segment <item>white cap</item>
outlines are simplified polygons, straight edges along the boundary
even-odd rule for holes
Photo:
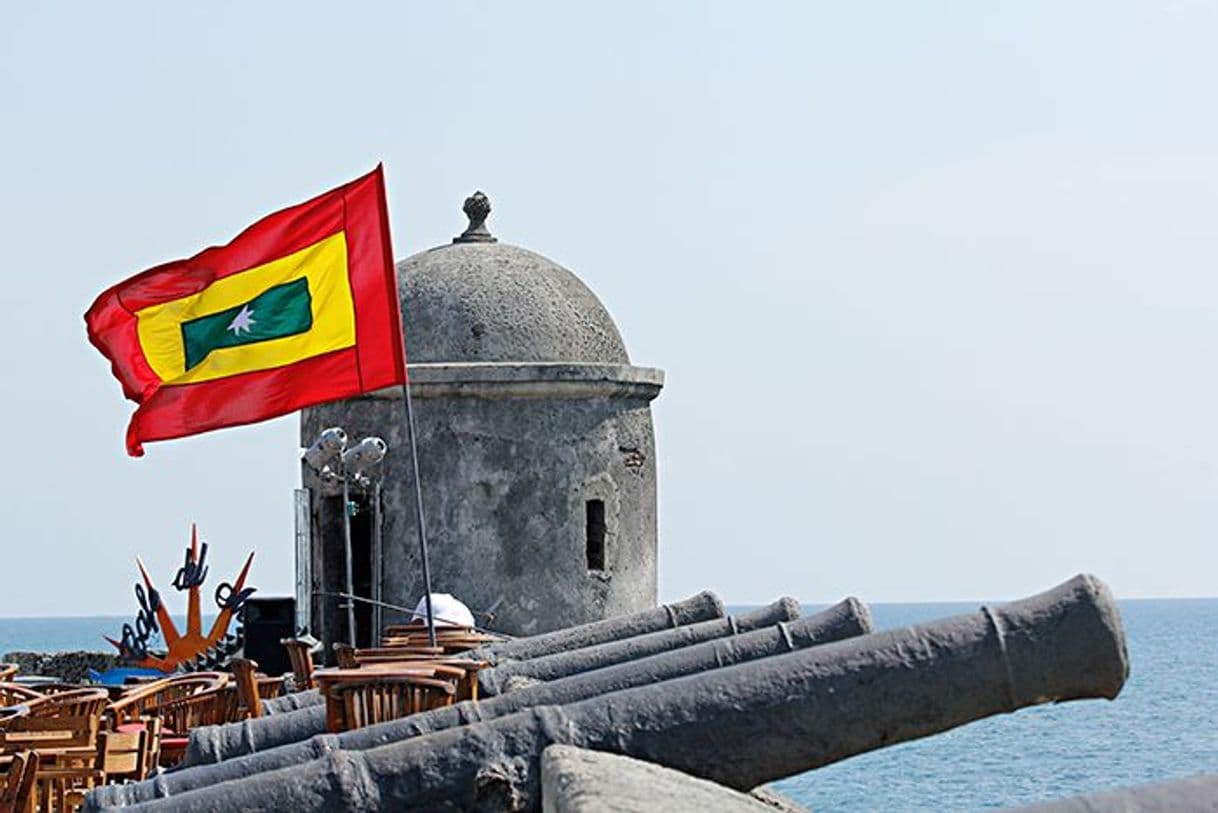
[[[473,615],[467,606],[449,594],[443,593],[431,593],[431,600],[436,626],[443,626],[474,627],[475,623]],[[427,607],[426,596],[419,600],[412,618],[427,621]]]

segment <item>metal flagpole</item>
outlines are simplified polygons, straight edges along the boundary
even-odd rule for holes
[[[414,478],[416,513],[421,559],[424,581],[429,646],[436,647],[435,622],[432,604],[432,591],[417,450],[416,433],[408,371],[405,356],[404,331],[402,327],[400,299],[395,297],[399,333],[398,344],[403,381],[402,388],[405,414],[409,437],[412,472]],[[394,290],[400,296],[401,289],[397,282],[397,272],[393,262],[392,249],[389,237],[388,209],[383,176],[378,179],[378,192],[382,209],[382,223],[385,235],[384,247],[386,260],[395,281]],[[378,164],[378,175],[381,168]]]
[[[435,622],[432,605],[432,590],[422,497],[416,438],[416,430],[408,375],[402,386],[405,413],[408,432],[415,494],[416,514],[424,583],[429,646],[436,647]]]

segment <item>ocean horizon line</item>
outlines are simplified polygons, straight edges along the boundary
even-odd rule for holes
[[[1009,603],[1023,598],[985,599],[955,599],[900,601],[873,601],[856,596],[861,601],[872,607],[897,607],[936,606]],[[44,621],[113,619],[120,621],[132,622],[135,611],[86,614],[40,615],[10,615],[0,614],[0,621]],[[1218,600],[1218,595],[1206,596],[1149,596],[1127,597],[1117,596],[1116,600],[1121,603],[1146,602],[1204,602]],[[724,606],[732,608],[752,608],[764,606],[774,601],[776,597],[765,600],[724,600]],[[829,607],[842,599],[831,601],[800,601],[800,607]],[[218,613],[204,613],[202,617],[205,624],[216,617]],[[185,619],[185,614],[173,613],[174,622]]]

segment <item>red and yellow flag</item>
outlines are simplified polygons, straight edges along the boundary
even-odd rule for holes
[[[127,431],[127,450],[133,456],[143,455],[142,442],[169,439],[271,418],[309,406],[406,382],[406,368],[395,272],[392,260],[382,168],[309,201],[262,218],[226,245],[209,248],[190,258],[160,265],[116,285],[100,295],[85,316],[89,339],[109,360],[126,396],[138,404]]]

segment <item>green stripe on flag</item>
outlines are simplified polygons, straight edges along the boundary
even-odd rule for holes
[[[187,371],[204,360],[214,350],[241,346],[308,332],[312,325],[311,298],[306,277],[272,287],[244,304],[182,323],[181,327]]]

